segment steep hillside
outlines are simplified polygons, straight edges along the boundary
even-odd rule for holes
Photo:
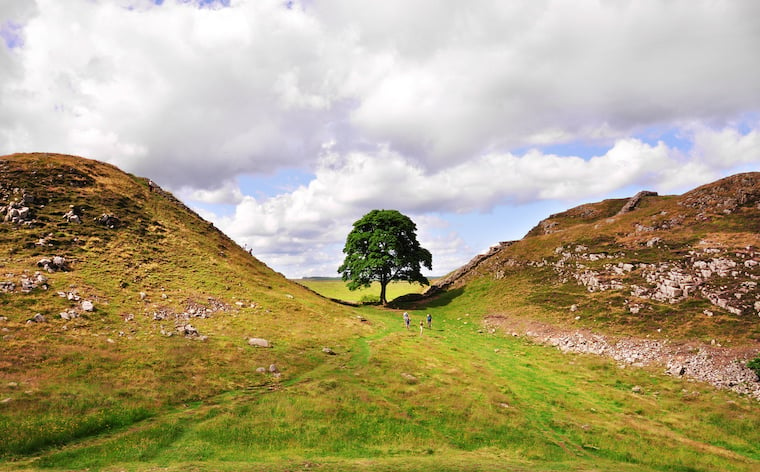
[[[713,383],[721,385],[753,384],[743,390],[758,393],[754,375],[746,369],[736,369],[736,361],[743,362],[760,349],[760,173],[748,173],[729,177],[678,196],[661,196],[646,190],[629,199],[618,199],[580,206],[544,219],[520,241],[503,243],[436,283],[429,294],[486,286],[493,316],[491,324],[516,333],[520,325],[525,333],[572,351],[603,352],[636,363],[658,360],[674,372],[715,377],[709,366],[684,353],[702,351],[702,357],[723,358],[720,368],[728,367],[731,372]],[[635,346],[621,354],[611,346],[623,341]],[[654,349],[646,343],[656,340],[670,348]],[[611,336],[595,344],[593,336]]]
[[[71,156],[44,154],[22,154],[0,157],[0,437],[4,438],[0,453],[30,451],[49,444],[61,443],[154,414],[157,408],[203,398],[234,388],[247,388],[280,382],[315,364],[321,347],[366,329],[354,315],[277,274],[149,180],[124,173],[111,165]],[[273,343],[274,348],[257,348],[246,341],[257,337]],[[272,365],[273,373],[261,374],[255,370]]]

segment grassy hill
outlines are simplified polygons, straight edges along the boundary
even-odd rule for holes
[[[272,382],[272,378],[256,374],[256,368],[276,363],[286,379],[289,371],[312,367],[321,345],[365,330],[354,315],[278,275],[161,189],[149,186],[149,180],[128,175],[109,165],[70,156],[34,154],[8,156],[0,159],[0,207],[27,198],[31,216],[25,222],[0,222],[0,263],[7,290],[0,294],[1,337],[0,350],[2,417],[0,421],[0,454],[11,455],[32,453],[51,444],[62,444],[156,415],[164,409],[236,389],[257,388]],[[67,268],[50,273],[36,263],[57,256],[65,258]],[[245,342],[248,337],[265,338],[275,344],[273,349],[254,349]],[[104,214],[114,215],[120,222],[112,228],[94,221]],[[66,222],[62,217],[74,205],[82,224]],[[22,281],[43,279],[27,292]],[[39,312],[46,322],[27,322]],[[95,306],[92,312],[81,308],[86,300]],[[199,334],[184,335],[188,324]],[[70,320],[62,319],[61,313],[71,313]]]
[[[437,281],[433,291],[476,285],[489,285],[490,307],[507,311],[517,302],[531,307],[531,316],[553,323],[578,325],[608,332],[679,339],[719,340],[737,346],[757,346],[760,341],[760,201],[760,172],[730,177],[679,196],[646,195],[635,199],[635,207],[621,211],[632,199],[619,199],[584,205],[547,218],[520,241],[504,243],[450,276]],[[522,292],[520,297],[512,296],[517,290]]]
[[[488,325],[495,315],[560,324],[577,322],[567,307],[576,304],[586,327],[614,331],[617,316],[601,317],[614,295],[610,290],[592,292],[540,261],[556,256],[556,242],[566,245],[587,233],[579,226],[593,224],[567,215],[567,239],[552,240],[552,234],[536,234],[513,246],[508,258],[500,250],[464,276],[448,280],[448,289],[418,304],[389,309],[368,306],[356,308],[335,304],[273,272],[169,195],[147,181],[98,162],[58,155],[17,155],[0,158],[1,205],[29,207],[23,219],[0,223],[0,253],[6,290],[0,298],[0,456],[0,470],[300,470],[581,471],[751,471],[760,468],[760,420],[755,399],[684,377],[664,375],[661,366],[626,367],[605,357],[566,353]],[[36,263],[59,256],[65,258],[66,269],[49,272]],[[728,330],[718,320],[734,318],[717,309],[712,319],[718,334]],[[246,341],[254,336],[272,341],[272,348],[254,348]],[[651,334],[646,327],[619,322],[624,332]],[[401,311],[411,312],[414,330],[403,329]],[[73,204],[82,224],[62,219]],[[431,312],[434,326],[420,330],[417,323]],[[117,217],[104,226],[96,221],[105,213]],[[752,325],[736,314],[737,324],[749,332]],[[738,334],[731,342],[751,341],[752,334]],[[683,330],[709,330],[714,326],[704,324]],[[26,322],[40,312],[45,322]]]

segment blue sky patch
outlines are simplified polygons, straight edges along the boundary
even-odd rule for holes
[[[273,175],[264,175],[258,176],[244,175],[238,177],[238,183],[243,194],[253,196],[258,199],[277,196],[281,194],[290,193],[297,188],[301,186],[308,186],[311,181],[315,179],[315,174],[301,169],[295,169],[291,168],[280,170]]]
[[[24,42],[22,32],[23,28],[22,25],[11,21],[7,21],[0,26],[0,36],[3,40],[7,48],[11,49],[23,47]]]

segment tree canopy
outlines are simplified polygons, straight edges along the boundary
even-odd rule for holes
[[[387,284],[392,281],[400,281],[417,282],[423,285],[429,285],[429,281],[421,272],[421,265],[432,271],[432,254],[426,249],[421,247],[416,236],[416,225],[410,218],[395,210],[372,210],[354,223],[352,231],[348,234],[343,252],[347,255],[338,270],[350,290],[371,286],[372,281],[378,281],[381,287],[380,300],[382,304],[387,304],[386,295]]]

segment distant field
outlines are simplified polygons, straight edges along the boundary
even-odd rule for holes
[[[294,279],[293,281],[307,287],[325,297],[352,302],[373,301],[379,301],[380,287],[379,283],[375,282],[368,288],[361,289],[354,291],[349,290],[344,282],[339,278],[306,278],[302,279]],[[428,287],[416,283],[412,284],[405,282],[391,282],[387,288],[387,299],[390,301],[400,296],[412,293],[423,293]],[[435,279],[430,279],[431,283]]]

